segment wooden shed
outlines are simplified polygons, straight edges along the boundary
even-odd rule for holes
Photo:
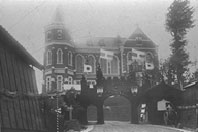
[[[39,107],[39,103],[36,97],[38,93],[36,82],[35,73],[33,66],[41,70],[42,66],[28,53],[22,45],[18,42],[0,25],[0,98],[0,114],[1,132],[37,132],[45,130],[41,113],[41,109]]]
[[[180,112],[180,120],[181,124],[185,127],[193,128],[197,128],[198,126],[198,82],[195,82],[185,87],[185,91],[184,91],[182,96],[183,100],[182,98],[183,101],[182,106],[181,104],[179,108]]]
[[[145,93],[143,98],[145,99],[145,103],[147,104],[148,108],[148,119],[150,123],[155,124],[164,124],[164,120],[163,117],[164,111],[159,111],[157,107],[158,102],[164,99],[167,101],[171,102],[171,104],[172,104],[176,107],[182,103],[182,91],[166,84],[164,83],[166,82],[161,82],[160,84],[155,86],[150,89],[148,89]]]

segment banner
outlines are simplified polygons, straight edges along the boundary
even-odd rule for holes
[[[103,49],[100,49],[100,58],[102,58],[108,60],[113,60],[113,57],[114,53],[112,51],[108,51]]]
[[[138,60],[145,61],[145,53],[141,51],[135,50],[137,49],[132,48],[132,60]]]

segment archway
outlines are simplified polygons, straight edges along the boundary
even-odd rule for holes
[[[131,104],[129,100],[122,96],[118,95],[114,96],[111,96],[106,99],[105,99],[103,108],[104,112],[104,120],[107,121],[130,121],[131,119]]]
[[[97,107],[93,105],[89,105],[91,106],[88,106],[87,111],[87,119],[89,123],[92,122],[97,122]]]

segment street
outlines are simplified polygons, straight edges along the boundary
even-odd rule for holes
[[[94,125],[93,130],[90,132],[191,132],[189,131],[173,128],[167,127],[154,125],[140,124],[139,125],[131,124],[128,122],[111,121],[105,121],[105,124],[101,125]]]

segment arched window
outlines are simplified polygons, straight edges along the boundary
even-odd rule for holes
[[[73,79],[70,75],[68,78],[68,84],[73,84]]]
[[[111,62],[111,74],[119,74],[119,60],[117,56],[114,56],[112,61]]]
[[[101,69],[103,73],[103,74],[107,74],[107,60],[102,58],[100,58],[100,63]]]
[[[153,62],[153,54],[149,52],[146,54],[146,62],[150,63]]]
[[[84,57],[80,55],[77,55],[76,58],[76,72],[79,73],[83,73],[84,69]]]
[[[133,53],[129,52],[127,54],[127,70],[129,73],[129,69],[132,62],[132,54]]]
[[[47,92],[51,91],[51,78],[52,77],[48,76],[46,78],[46,90]]]
[[[47,53],[46,60],[47,62],[46,63],[47,65],[51,65],[52,63],[52,54],[51,50],[48,50]]]
[[[68,63],[71,67],[72,65],[72,52],[70,50],[68,53]]]
[[[57,64],[62,64],[63,62],[63,54],[62,49],[59,48],[57,51]]]
[[[62,90],[63,84],[63,79],[62,75],[58,75],[57,78],[57,90],[60,91]]]
[[[95,65],[96,61],[95,63],[95,57],[91,55],[89,56],[88,57],[88,65],[91,65],[92,67],[92,72],[90,73],[95,73]]]

